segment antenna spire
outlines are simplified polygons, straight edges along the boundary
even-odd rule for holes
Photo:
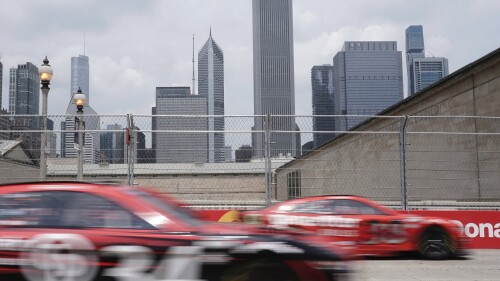
[[[85,42],[85,32],[83,35],[83,54],[85,57],[85,47],[86,49]]]
[[[194,49],[194,33],[192,39],[193,41],[192,45],[193,43],[192,60],[192,95],[196,95],[195,86],[195,66]]]

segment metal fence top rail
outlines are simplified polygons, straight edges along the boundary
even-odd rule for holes
[[[464,118],[487,119],[500,119],[500,116],[481,116],[459,115],[387,115],[377,115],[369,114],[365,115],[359,114],[350,114],[348,115],[268,115],[271,117],[297,117],[301,118],[312,117],[327,117],[336,118],[355,117],[374,118],[387,119],[410,118]],[[241,118],[247,118],[266,117],[267,115],[191,115],[168,115],[136,114],[84,114],[84,116],[95,117],[126,117],[130,116],[135,117],[194,117],[198,118],[201,117],[220,118],[225,117],[230,118],[234,117]],[[42,118],[42,115],[34,115],[0,114],[0,117],[15,118]],[[56,117],[76,117],[80,115],[76,114],[48,114],[47,118]]]

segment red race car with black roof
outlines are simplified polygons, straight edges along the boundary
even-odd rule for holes
[[[401,213],[386,207],[366,198],[358,196],[334,195],[330,196],[320,196],[288,200],[257,211],[249,211],[242,214],[244,222],[252,224],[262,224],[282,229],[294,229],[312,231],[321,236],[330,238],[330,242],[349,249],[358,256],[389,256],[407,252],[418,253],[424,258],[433,259],[441,259],[450,258],[465,254],[464,250],[467,244],[467,240],[459,225],[446,219],[427,217]]]
[[[4,185],[0,187],[0,280],[19,280],[40,281],[71,280],[75,281],[108,280],[130,281],[134,280],[279,280],[283,281],[318,280],[342,280],[346,275],[346,257],[341,249],[328,244],[326,240],[311,233],[300,233],[241,224],[221,224],[202,221],[193,216],[192,211],[181,206],[170,198],[135,187],[69,182],[47,182]]]

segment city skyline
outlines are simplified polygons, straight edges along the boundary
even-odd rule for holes
[[[90,77],[93,106],[100,114],[149,113],[149,109],[154,103],[154,98],[151,94],[157,86],[164,85],[170,86],[191,84],[191,39],[194,32],[196,49],[201,48],[207,30],[210,25],[217,31],[218,43],[225,47],[226,79],[226,114],[253,114],[253,110],[246,105],[253,103],[251,1],[219,1],[143,1],[139,3],[128,1],[97,3],[86,1],[75,1],[63,7],[58,2],[38,3],[28,3],[21,1],[9,4],[7,9],[0,10],[0,29],[4,35],[0,48],[4,70],[27,61],[39,66],[46,54],[54,70],[54,75],[49,96],[49,114],[63,114],[67,103],[65,98],[70,87],[70,57],[83,52],[83,34],[86,34],[86,54],[91,57],[92,71]],[[424,25],[425,31],[427,56],[438,55],[449,59],[449,69],[451,73],[500,46],[500,39],[496,35],[495,29],[500,20],[493,16],[500,12],[500,4],[496,1],[449,1],[414,3],[410,1],[389,1],[382,3],[371,3],[367,1],[357,1],[355,9],[352,3],[335,4],[330,1],[312,1],[294,0],[295,81],[297,114],[312,114],[311,97],[310,70],[313,65],[331,63],[331,57],[340,50],[344,40],[394,40],[398,42],[399,50],[404,51],[404,31],[407,26],[414,24]],[[8,78],[5,70],[3,80],[3,108],[8,107]],[[179,15],[194,14],[198,21],[179,24]],[[41,31],[36,23],[42,15],[49,28]],[[451,2],[454,7],[454,13],[441,14],[436,12],[447,8]],[[95,13],[95,5],[99,6],[101,12]],[[68,15],[80,14],[77,18]]]

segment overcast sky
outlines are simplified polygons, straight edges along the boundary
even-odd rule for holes
[[[231,115],[253,115],[252,22],[251,0],[46,0],[42,1],[24,0],[2,0],[0,12],[0,51],[3,64],[3,107],[8,108],[8,69],[28,61],[38,66],[47,54],[54,71],[49,98],[49,114],[63,114],[70,99],[70,58],[83,53],[83,36],[87,36],[85,53],[90,57],[90,104],[99,114],[150,114],[155,100],[155,86],[191,86],[192,62],[192,36],[194,32],[196,55],[207,39],[211,25],[213,38],[223,50],[225,62],[225,111]],[[344,40],[395,40],[403,54],[404,79],[406,84],[404,54],[404,31],[409,25],[420,24],[424,26],[424,37],[427,56],[443,56],[449,59],[450,73],[500,47],[500,0],[348,0],[294,0],[295,93],[297,114],[311,115],[311,97],[310,70],[313,65],[331,64],[334,54],[340,50]]]

